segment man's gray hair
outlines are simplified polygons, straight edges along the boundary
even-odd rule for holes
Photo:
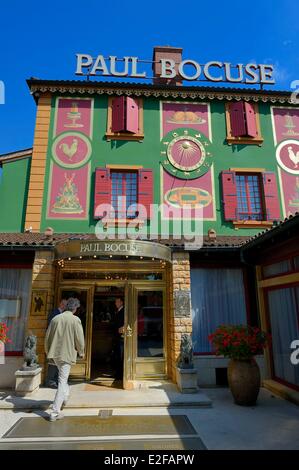
[[[67,302],[66,309],[68,311],[72,311],[72,312],[76,310],[76,309],[80,307],[80,301],[76,298],[69,298]]]

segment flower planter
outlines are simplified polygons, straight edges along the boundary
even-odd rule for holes
[[[231,392],[234,398],[235,403],[239,405],[248,406],[256,404],[256,402],[260,388],[260,373],[258,365],[254,358],[246,360],[239,360],[231,359],[228,366],[228,381]]]

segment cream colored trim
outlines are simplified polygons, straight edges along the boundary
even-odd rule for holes
[[[262,278],[262,269],[260,265],[259,265],[255,267],[256,275],[256,279],[258,287],[257,286],[257,291],[259,311],[260,320],[261,324],[261,328],[263,331],[267,331],[268,329],[266,313],[265,296],[262,287],[260,287],[259,283]],[[267,346],[264,352],[264,354],[268,378],[271,374],[271,358],[269,346]]]
[[[269,279],[266,279],[259,281],[258,285],[263,288],[270,287],[272,287],[280,285],[286,285],[292,283],[299,282],[299,273],[291,273],[293,274],[288,274],[281,276],[274,277]]]
[[[262,386],[271,391],[271,392],[276,394],[284,399],[288,400],[293,403],[297,405],[299,405],[299,392],[289,387],[274,380],[263,380]]]
[[[244,220],[240,220],[238,221],[234,221],[232,222],[235,228],[235,229],[251,228],[268,227],[272,227],[273,223],[269,221],[262,221]]]
[[[113,169],[120,169],[118,170],[125,169],[129,169],[136,170],[144,168],[142,165],[128,165],[124,164],[120,165],[116,164],[106,164],[106,168]]]
[[[264,168],[229,168],[229,171],[241,172],[246,173],[257,173],[264,172],[267,170]]]
[[[222,101],[225,99],[229,101],[233,100],[242,101],[259,102],[257,101],[284,104],[292,104],[292,97],[291,92],[285,95],[272,93],[256,93],[246,89],[238,91],[231,89],[217,91],[217,86],[212,90],[198,89],[195,87],[189,87],[188,91],[185,87],[178,87],[174,90],[166,88],[160,89],[147,87],[141,88],[136,85],[132,88],[127,88],[121,84],[119,88],[111,87],[102,83],[91,87],[91,83],[87,86],[82,82],[76,83],[72,82],[68,84],[66,83],[48,84],[47,82],[38,84],[32,83],[30,87],[32,94],[37,91],[44,93],[48,91],[52,93],[65,93],[72,94],[83,93],[99,95],[118,95],[123,94],[127,96],[153,96],[157,98],[161,97],[163,99],[173,98],[180,99],[198,99],[202,100],[207,99],[212,100],[216,99]]]

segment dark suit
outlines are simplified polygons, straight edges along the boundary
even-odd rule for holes
[[[116,371],[116,378],[121,379],[123,378],[123,371],[124,349],[124,340],[123,335],[118,332],[119,328],[124,327],[124,307],[123,307],[118,311],[116,312],[115,321],[115,328],[116,342],[115,349]]]

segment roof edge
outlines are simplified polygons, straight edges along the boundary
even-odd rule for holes
[[[163,97],[161,98],[174,97],[174,98],[209,99],[230,100],[234,99],[239,100],[244,97],[247,100],[270,102],[288,103],[292,104],[292,94],[290,91],[270,90],[262,90],[254,88],[211,87],[199,86],[186,86],[164,85],[129,82],[88,81],[80,80],[46,80],[31,78],[27,80],[28,87],[36,100],[38,92],[45,93],[47,92],[64,94],[65,93],[73,94],[80,90],[80,93],[95,94],[113,94],[119,91],[129,95]]]
[[[33,148],[29,148],[23,150],[11,152],[4,154],[0,154],[0,163],[5,163],[21,159],[26,158],[28,158],[32,156]]]

